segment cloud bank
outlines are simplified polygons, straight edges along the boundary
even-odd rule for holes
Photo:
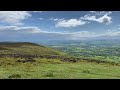
[[[112,18],[109,16],[107,16],[111,14],[111,12],[106,12],[108,13],[104,12],[100,12],[96,14],[100,15],[104,14],[104,15],[98,18],[97,17],[96,15],[92,15],[88,14],[83,17],[80,17],[81,20],[94,21],[99,23],[108,24],[112,23]],[[97,13],[95,12],[91,11],[93,12],[91,13]]]
[[[74,19],[70,19],[68,20],[61,20],[56,23],[56,27],[74,27],[81,26],[85,24],[86,24],[86,22],[81,20]]]
[[[28,18],[29,17],[31,17],[31,14],[27,11],[0,11],[0,22],[2,22],[12,24],[19,24],[17,25],[23,24],[21,21]]]

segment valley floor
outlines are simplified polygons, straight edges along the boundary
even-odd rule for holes
[[[5,65],[0,66],[0,78],[3,79],[15,78],[26,79],[120,79],[120,66],[107,64],[97,64],[93,62],[78,62],[76,63],[63,63],[59,64],[43,63],[36,64],[30,63],[23,63],[16,65]]]

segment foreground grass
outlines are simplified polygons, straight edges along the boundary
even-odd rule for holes
[[[0,78],[3,79],[15,78],[19,79],[119,79],[120,77],[120,66],[113,65],[107,64],[100,64],[84,62],[70,63],[57,63],[59,64],[51,63],[47,63],[41,62],[39,63],[21,63],[14,65],[1,65],[0,68]]]

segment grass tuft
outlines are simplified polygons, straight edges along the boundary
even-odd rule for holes
[[[13,74],[7,77],[10,79],[17,79],[21,78],[21,75],[19,74]]]

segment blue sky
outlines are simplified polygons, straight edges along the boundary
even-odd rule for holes
[[[51,39],[52,40],[56,39],[65,40],[65,39],[68,40],[68,39],[73,40],[85,39],[92,38],[119,38],[120,34],[120,12],[118,11],[0,11],[0,41],[32,41],[43,40],[47,40]]]

